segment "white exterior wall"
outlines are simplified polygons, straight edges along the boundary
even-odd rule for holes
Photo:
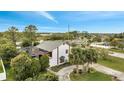
[[[59,48],[59,64],[63,64],[64,63],[60,63],[60,57],[63,56],[65,57],[65,60],[68,60],[69,49],[69,45],[65,44],[63,46],[62,44]],[[68,50],[68,53],[66,55],[66,50]]]
[[[57,65],[57,48],[53,50],[52,53],[52,57],[49,58],[50,63],[50,67]]]
[[[50,60],[50,67],[62,64],[64,63],[60,63],[60,57],[63,56],[65,57],[65,60],[68,60],[69,49],[69,45],[65,44],[63,46],[63,44],[59,46],[59,52],[58,50],[59,54],[59,58],[58,61],[59,59],[59,64],[57,64],[57,48],[52,51],[52,58],[50,58],[49,62]],[[66,48],[68,51],[67,55],[66,53]]]

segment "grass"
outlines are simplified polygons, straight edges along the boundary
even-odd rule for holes
[[[116,70],[124,72],[124,59],[110,56],[107,56],[109,57],[105,60],[98,60],[98,63],[105,66],[109,67]]]
[[[61,69],[63,68],[71,65],[70,63],[64,63],[64,64],[57,66],[51,67],[51,70],[55,71],[56,72],[57,72]]]
[[[124,53],[124,50],[116,49],[111,49],[109,50],[113,52]]]
[[[15,81],[13,75],[12,69],[8,68],[6,70],[7,77],[6,81]]]
[[[112,79],[112,77],[108,75],[95,71],[94,73],[90,73],[80,74],[74,74],[73,71],[70,75],[71,80],[74,81],[111,81]]]
[[[0,62],[0,73],[4,72],[3,71],[3,69],[1,61]]]

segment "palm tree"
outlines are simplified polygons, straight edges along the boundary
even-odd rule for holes
[[[82,62],[81,57],[81,49],[79,48],[74,48],[71,50],[70,59],[71,63],[76,65],[76,72],[78,73],[79,64]]]
[[[98,56],[98,55],[95,49],[87,49],[86,51],[86,55],[87,67],[88,72],[90,69],[89,65],[91,64],[92,66],[92,64],[97,62]]]
[[[80,59],[81,57],[82,66],[82,70],[85,71],[85,67],[84,64],[85,64],[87,60],[86,59],[86,53],[85,49],[82,49]]]

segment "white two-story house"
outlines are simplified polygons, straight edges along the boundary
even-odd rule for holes
[[[57,40],[59,41],[44,41],[35,47],[39,50],[37,51],[39,51],[38,56],[41,56],[45,54],[49,54],[49,60],[50,64],[49,62],[50,67],[62,64],[68,62],[69,50],[69,45],[63,41]]]

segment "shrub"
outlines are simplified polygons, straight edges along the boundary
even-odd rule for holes
[[[75,73],[77,73],[77,69],[75,67],[73,70],[73,73],[77,74]]]
[[[79,74],[82,74],[83,73],[82,69],[79,69]]]
[[[34,42],[33,46],[34,45],[35,46],[41,43],[37,42]]]
[[[45,76],[45,80],[50,81],[58,81],[58,76],[56,76],[56,75],[49,72],[44,75]]]
[[[95,73],[97,71],[93,68],[89,68],[89,72],[91,73]]]
[[[39,60],[41,67],[41,71],[45,71],[49,66],[49,57],[46,55],[42,55],[44,56],[41,56]]]
[[[38,59],[32,59],[27,53],[23,52],[19,54],[19,55],[12,59],[11,64],[12,69],[14,73],[14,78],[17,80],[24,80],[30,77],[31,78],[32,78],[37,75],[39,74],[41,66],[40,68],[40,64]]]
[[[24,40],[21,45],[23,47],[28,47],[32,45],[32,42],[29,40]]]

